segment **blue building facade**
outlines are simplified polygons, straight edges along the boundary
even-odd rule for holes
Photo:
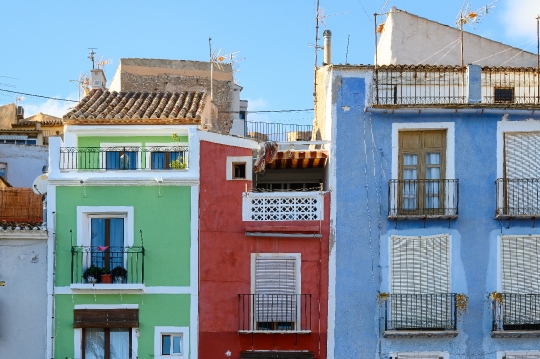
[[[453,67],[382,67],[327,65],[318,69],[318,92],[315,124],[317,135],[334,143],[328,173],[332,201],[332,240],[330,260],[329,357],[340,358],[540,358],[540,232],[535,219],[540,216],[540,110],[536,78],[522,69],[495,69],[470,66],[465,70]]]

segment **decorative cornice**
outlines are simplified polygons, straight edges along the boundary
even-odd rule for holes
[[[158,186],[156,185],[165,186],[195,186],[199,185],[199,179],[194,177],[188,178],[162,178],[158,175],[157,177],[163,180],[159,184],[155,178],[128,178],[130,179],[122,178],[84,178],[84,186],[89,187],[96,186]],[[56,186],[75,186],[84,187],[80,182],[82,179],[65,178],[60,178],[56,179],[49,179],[49,185]]]

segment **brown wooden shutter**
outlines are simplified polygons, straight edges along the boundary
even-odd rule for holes
[[[74,317],[73,328],[129,328],[138,327],[139,325],[138,309],[74,309]]]

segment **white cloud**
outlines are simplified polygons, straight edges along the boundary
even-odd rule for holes
[[[540,14],[540,0],[506,0],[501,6],[502,10],[501,19],[507,35],[512,38],[522,38],[526,40],[531,40],[536,39],[537,33],[537,29],[536,16]]]
[[[35,103],[30,103],[30,98],[27,97],[26,99],[19,102],[18,105],[23,106],[25,113],[25,118],[32,116],[40,112],[53,116],[61,118],[65,114],[70,111],[73,107],[77,105],[77,102],[52,100],[50,99]],[[70,100],[77,100],[79,94],[75,93],[69,95],[65,98]],[[60,98],[64,98],[63,96],[59,95],[52,97]],[[35,101],[33,97],[31,100]]]

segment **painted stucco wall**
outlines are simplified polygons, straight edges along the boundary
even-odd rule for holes
[[[330,186],[335,188],[335,233],[336,237],[335,258],[335,331],[329,342],[335,347],[333,358],[388,358],[391,352],[416,352],[437,351],[448,352],[450,358],[497,358],[497,351],[538,349],[538,339],[491,339],[492,321],[488,294],[497,290],[497,260],[498,238],[501,234],[540,234],[540,230],[533,227],[532,220],[516,220],[500,222],[494,219],[495,210],[497,169],[503,166],[498,162],[497,127],[503,121],[503,114],[475,114],[446,111],[424,113],[398,112],[387,114],[364,111],[363,98],[366,93],[366,80],[346,71],[334,73],[332,93],[337,95],[333,105],[333,128],[335,175]],[[417,235],[450,234],[451,292],[466,294],[469,298],[467,312],[457,321],[458,337],[442,339],[426,338],[402,339],[383,339],[382,334],[384,315],[376,300],[378,292],[389,292],[389,238],[392,234]],[[455,220],[400,221],[396,222],[388,220],[388,180],[392,178],[393,149],[398,144],[391,128],[408,122],[418,129],[426,128],[426,123],[451,123],[455,131],[455,178],[459,179],[459,218]],[[511,114],[505,122],[518,125],[530,116]]]
[[[7,163],[7,181],[14,187],[20,187],[31,188],[35,179],[42,174],[42,167],[48,164],[48,146],[25,145],[5,144],[0,144],[0,163]]]
[[[0,289],[0,358],[46,358],[46,341],[47,297],[46,293],[47,275],[47,232],[39,230],[0,230],[0,281],[5,283]]]
[[[228,350],[232,359],[240,359],[240,351],[253,350],[306,350],[314,352],[316,359],[326,359],[327,323],[328,251],[329,225],[329,194],[325,195],[324,221],[248,222],[242,222],[242,200],[246,185],[250,181],[240,180],[226,180],[226,168],[227,156],[252,156],[252,149],[222,145],[202,140],[201,145],[201,161],[199,255],[200,276],[199,297],[199,358],[222,358]],[[238,294],[251,294],[251,253],[301,253],[301,294],[311,294],[311,318],[312,322],[310,334],[239,334],[239,321]],[[245,234],[247,226],[322,226],[322,238],[304,238],[250,237]]]

